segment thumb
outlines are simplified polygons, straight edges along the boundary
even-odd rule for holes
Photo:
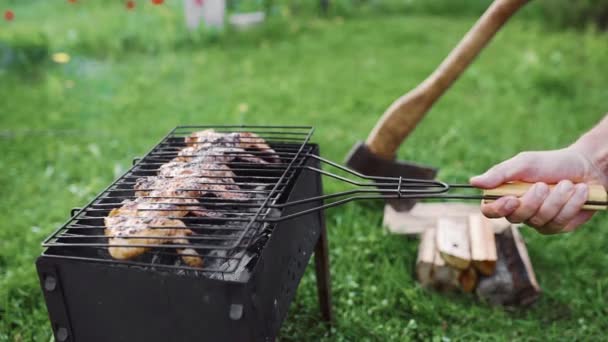
[[[526,178],[526,174],[532,170],[534,160],[530,157],[528,153],[521,153],[510,159],[502,162],[501,162],[480,175],[470,178],[470,184],[476,187],[483,188],[493,188],[510,181],[519,180]]]

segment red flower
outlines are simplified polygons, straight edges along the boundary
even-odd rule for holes
[[[154,5],[159,5],[163,4],[164,0],[151,0]]]
[[[129,11],[130,10],[134,9],[136,4],[135,1],[129,0],[130,1],[126,1],[126,7]]]
[[[77,2],[79,0],[68,0],[68,2],[73,4]]]
[[[197,6],[202,7],[204,3],[204,0],[196,0],[194,1]]]
[[[4,14],[4,17],[6,21],[12,21],[14,18],[14,12],[10,10],[6,10]]]

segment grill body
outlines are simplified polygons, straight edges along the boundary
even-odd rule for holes
[[[266,341],[274,340],[286,315],[298,285],[313,252],[317,248],[317,275],[321,300],[325,303],[324,312],[329,312],[329,289],[321,290],[328,282],[327,257],[319,254],[326,251],[324,216],[322,210],[277,223],[247,280],[241,281],[229,281],[176,272],[170,269],[141,267],[118,263],[100,262],[61,257],[61,247],[51,247],[37,260],[36,264],[52,327],[57,341]],[[321,175],[307,170],[299,170],[287,199],[293,201],[322,195]],[[310,202],[284,209],[284,215],[322,205],[322,202]],[[305,163],[317,167],[318,161],[309,158]],[[319,155],[318,147],[311,144],[313,153]]]

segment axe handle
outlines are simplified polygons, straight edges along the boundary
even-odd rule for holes
[[[529,0],[495,0],[482,16],[441,64],[428,78],[414,89],[396,100],[385,112],[368,137],[366,144],[373,153],[380,157],[390,160],[394,159],[397,150],[402,142],[416,126],[436,100],[446,91],[509,18]]]
[[[498,196],[496,197],[510,196],[521,197],[528,191],[533,184],[532,183],[518,182],[510,182],[493,189],[488,189],[483,191],[483,196]],[[589,185],[589,193],[587,201],[590,202],[599,202],[596,204],[588,204],[582,207],[586,210],[608,210],[608,195],[605,188],[601,185]],[[494,201],[485,199],[483,203],[488,203]],[[556,186],[554,185],[550,185],[550,189]],[[603,205],[598,203],[604,203]]]

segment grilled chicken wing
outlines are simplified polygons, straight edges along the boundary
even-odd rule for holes
[[[263,138],[254,133],[246,132],[222,133],[216,132],[211,129],[195,132],[185,138],[186,144],[191,147],[207,147],[211,146],[216,147],[231,147],[249,151],[254,150],[262,153],[257,154],[262,158],[272,163],[279,163],[280,159],[275,150],[270,147]]]
[[[155,191],[151,191],[148,196],[153,196],[159,198],[137,198],[133,200],[125,200],[120,208],[115,208],[109,213],[109,217],[114,216],[145,217],[151,218],[158,217],[182,217],[187,215],[190,210],[198,209],[198,207],[192,206],[188,206],[188,204],[198,204],[198,200],[187,198],[166,198],[169,196]]]
[[[233,178],[216,178],[194,177],[188,177],[168,178],[160,176],[150,176],[137,179],[134,189],[136,190],[135,194],[140,197],[147,196],[153,191],[162,192],[170,191],[179,196],[192,198],[215,197],[224,199],[237,200],[247,199],[246,193],[240,192],[240,188],[235,184]]]
[[[233,179],[237,176],[231,171],[229,167],[223,164],[207,163],[207,164],[195,161],[189,162],[177,161],[173,161],[163,165],[159,168],[158,175],[165,177],[201,177],[217,179],[219,178],[224,179]]]
[[[243,161],[259,164],[279,163],[280,159],[274,150],[260,137],[253,133],[242,132],[234,133],[220,133],[210,129],[193,133],[184,139],[188,147],[179,151],[178,156],[158,169],[158,176],[140,177],[134,187],[136,199],[124,201],[121,207],[113,209],[105,219],[105,234],[109,240],[109,252],[112,257],[118,259],[130,259],[138,256],[153,248],[146,245],[177,244],[184,245],[178,251],[183,261],[191,267],[201,267],[204,261],[193,248],[185,247],[190,243],[186,238],[194,233],[179,218],[189,215],[212,217],[222,216],[220,212],[214,212],[202,206],[198,199],[209,196],[230,200],[248,199],[247,193],[241,192],[234,179],[236,176],[226,164]]]
[[[144,197],[139,197],[134,200],[127,200],[123,202],[123,206],[112,210],[117,211],[117,215],[121,215],[145,217],[153,217],[164,216],[174,218],[183,217],[190,214],[200,217],[217,217],[222,216],[221,213],[210,210],[201,205],[199,201],[193,198],[188,198],[177,190],[167,189],[149,191]]]
[[[186,237],[192,234],[192,231],[186,228],[185,224],[181,221],[161,216],[155,217],[121,216],[120,210],[113,210],[108,217],[105,218],[105,234],[109,239],[109,246],[108,251],[113,258],[125,260],[134,258],[148,251],[152,247],[142,247],[142,245],[157,245],[171,243],[185,245],[189,243]],[[203,265],[203,260],[193,248],[181,248],[177,250],[186,264],[193,267],[199,267]]]
[[[214,147],[204,146],[192,146],[184,148],[178,153],[178,157],[174,158],[173,161],[190,162],[198,162],[206,164],[212,163],[221,164],[227,164],[239,161],[244,161],[256,164],[266,164],[270,163],[261,157],[252,154],[241,148],[235,147]]]

